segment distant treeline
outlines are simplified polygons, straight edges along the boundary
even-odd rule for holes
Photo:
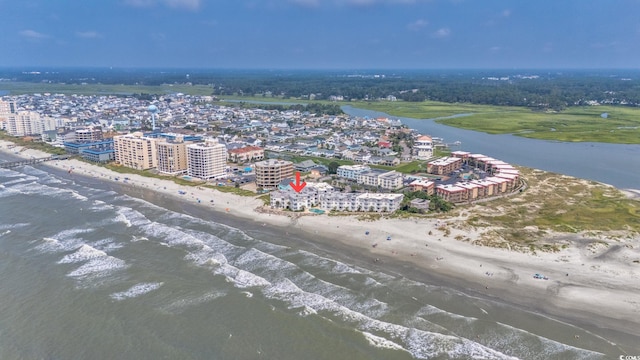
[[[38,74],[15,69],[0,69],[0,78],[18,81],[36,82],[49,81],[54,82],[147,85],[157,85],[171,83],[187,83],[211,86],[211,95],[258,96],[324,100],[340,99],[347,100],[374,100],[390,98],[407,101],[419,101],[430,100],[454,103],[465,103],[518,106],[545,109],[561,109],[569,106],[586,104],[590,101],[619,105],[640,106],[640,72],[612,70],[591,71],[505,70],[463,71],[444,70],[440,71],[394,71],[390,70],[368,71],[279,71],[203,70],[176,69],[166,71],[143,69],[56,69],[42,70]]]
[[[259,103],[261,104],[253,103],[248,103],[240,102],[235,104],[244,108],[259,108],[265,110],[276,110],[281,111],[290,110],[313,113],[318,114],[335,115],[344,114],[339,105],[335,104],[310,103],[306,104],[293,104],[289,105],[277,104]]]

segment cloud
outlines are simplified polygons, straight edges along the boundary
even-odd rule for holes
[[[289,0],[289,2],[293,3],[293,4],[305,7],[313,8],[321,6],[320,5],[320,0]]]
[[[507,9],[506,9],[501,12],[501,16],[506,18],[510,17],[511,13],[511,10]]]
[[[28,30],[23,30],[19,32],[20,35],[27,38],[32,39],[41,39],[50,38],[50,36],[46,34],[41,33],[34,30],[26,29]]]
[[[102,36],[102,35],[94,31],[88,31],[84,32],[76,32],[76,34],[75,35],[80,38],[90,39],[101,38]]]
[[[501,50],[502,48],[499,46],[493,46],[488,49],[493,52],[497,52]]]
[[[172,8],[188,10],[194,11],[199,9],[201,5],[201,0],[124,0],[124,4],[132,7],[145,8],[155,7],[159,4]]]
[[[314,8],[322,6],[346,6],[363,7],[379,5],[392,5],[399,4],[410,5],[422,2],[428,2],[433,0],[286,0],[286,3],[307,7]]]
[[[446,28],[441,28],[436,31],[431,35],[435,38],[437,38],[442,39],[447,38],[451,35],[451,31],[450,29],[445,27]]]
[[[194,11],[199,9],[201,5],[201,1],[199,0],[164,0],[164,3],[168,6],[172,8],[180,8],[188,10]]]
[[[423,19],[420,19],[408,24],[407,27],[408,29],[413,31],[417,31],[424,27],[428,25],[428,21],[427,21]]]
[[[154,5],[155,5],[156,1],[154,0],[125,0],[123,4],[134,7],[150,7]]]

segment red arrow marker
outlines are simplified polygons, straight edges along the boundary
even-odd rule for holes
[[[290,182],[290,185],[293,189],[294,190],[299,193],[306,185],[306,182],[300,182],[300,173],[298,172],[296,172],[296,183]]]

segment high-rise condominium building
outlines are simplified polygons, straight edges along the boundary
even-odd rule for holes
[[[256,183],[257,187],[261,187],[267,189],[275,189],[281,181],[287,178],[291,178],[293,175],[293,162],[288,161],[273,159],[263,161],[255,163],[256,179]]]
[[[223,144],[219,144],[216,140],[207,140],[203,143],[198,143],[187,145],[187,153],[188,175],[205,180],[208,180],[224,176],[226,172],[226,163],[227,153],[226,148]]]
[[[156,146],[157,139],[153,138],[144,137],[141,132],[135,132],[135,133],[124,135],[114,136],[114,146],[116,162],[125,166],[137,169],[144,170],[157,167]]]
[[[157,151],[157,160],[158,164],[157,168],[159,172],[172,175],[183,174],[187,172],[188,167],[186,143],[183,142],[181,137],[173,141],[159,141],[156,143]]]

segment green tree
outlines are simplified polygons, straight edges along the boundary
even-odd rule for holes
[[[340,166],[338,162],[333,161],[328,164],[328,173],[331,174],[336,174],[337,172],[338,167]]]

